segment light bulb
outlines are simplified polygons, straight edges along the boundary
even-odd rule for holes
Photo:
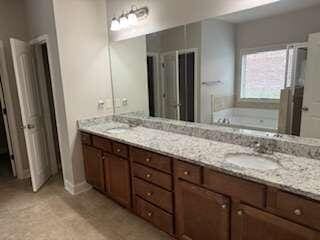
[[[134,25],[137,24],[138,20],[137,16],[133,10],[131,10],[128,16],[128,20],[130,25]]]
[[[119,20],[118,20],[115,18],[113,18],[111,23],[111,27],[110,30],[113,31],[119,31],[121,29]]]
[[[125,28],[129,27],[129,22],[127,17],[125,17],[127,16],[123,14],[122,16],[121,14],[120,21],[120,27],[121,29],[125,29]]]

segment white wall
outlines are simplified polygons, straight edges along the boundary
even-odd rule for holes
[[[9,124],[11,128],[13,128],[16,134],[12,133],[13,142],[18,144],[14,144],[14,150],[16,155],[17,161],[21,160],[21,165],[17,165],[17,169],[19,177],[24,177],[25,174],[27,174],[29,166],[28,165],[26,147],[24,137],[24,133],[21,128],[22,122],[17,91],[14,72],[11,50],[9,40],[11,38],[17,38],[23,40],[27,40],[28,38],[27,24],[25,10],[25,6],[24,1],[18,0],[2,0],[0,3],[0,40],[3,41],[4,45],[8,75],[9,80],[9,84],[3,87],[9,86],[10,92],[6,91],[4,93],[6,100],[11,99],[13,106],[7,106],[9,114],[12,113],[13,118],[9,117]]]
[[[48,35],[49,41],[48,49],[51,53],[52,67],[51,78],[54,95],[54,99],[56,114],[59,143],[64,174],[65,179],[68,181],[72,181],[73,177],[72,164],[70,157],[70,149],[65,108],[64,95],[60,67],[58,47],[57,38],[53,8],[53,4],[52,0],[26,0],[26,9],[28,24],[29,39],[34,39],[42,35]]]
[[[212,110],[211,99],[212,95],[216,97],[225,97],[226,100],[231,98],[234,94],[235,66],[235,25],[219,20],[212,19],[210,20],[206,20],[202,22],[202,38],[201,50],[202,54],[201,59],[201,70],[202,82],[220,81],[222,83],[208,86],[203,84],[201,87],[201,122],[206,123],[211,123],[211,114]]]
[[[111,37],[112,41],[116,41],[143,35],[182,25],[210,18],[227,14],[234,12],[251,8],[278,1],[279,0],[203,0],[199,1],[191,0],[133,0],[106,0],[108,5],[107,13],[109,22],[112,17],[121,15],[125,11],[130,10],[132,5],[140,7],[148,6],[150,13],[147,19],[143,21],[137,26],[133,28],[118,32],[112,32]]]
[[[236,35],[237,41],[237,49],[246,48],[252,48],[271,45],[278,44],[283,44],[295,42],[303,42],[307,41],[309,33],[320,32],[320,6],[293,12],[262,19],[252,21],[240,24],[237,25],[237,31]]]
[[[239,98],[240,92],[240,62],[239,55],[241,49],[250,48],[254,48],[273,45],[307,41],[309,33],[320,32],[320,8],[319,6],[285,14],[270,17],[239,24],[238,23],[236,32],[237,52],[237,76],[236,87],[237,99]],[[239,107],[257,107],[257,103],[243,102],[236,101],[236,105]],[[273,104],[258,104],[264,108],[279,108],[278,103]]]
[[[110,79],[108,43],[106,25],[107,20],[106,15],[106,4],[105,0],[53,0],[54,13],[55,17],[58,43],[59,56],[64,96],[70,153],[70,165],[72,168],[73,176],[69,183],[77,187],[82,186],[85,182],[84,169],[81,144],[77,126],[77,120],[95,116],[102,116],[112,113],[112,108],[98,109],[98,100],[107,101],[112,99],[111,83]]]
[[[123,113],[139,111],[145,112],[147,114],[149,113],[148,92],[147,65],[146,37],[144,36],[110,44],[111,63],[114,94],[116,109],[116,113]],[[128,106],[118,106],[124,98],[128,100]]]

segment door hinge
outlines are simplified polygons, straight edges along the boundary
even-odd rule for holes
[[[13,154],[11,154],[10,157],[11,160],[15,160],[15,158]]]
[[[7,115],[7,110],[8,109],[4,108],[2,109],[3,115]]]

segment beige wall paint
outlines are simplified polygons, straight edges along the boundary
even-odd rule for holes
[[[56,24],[60,65],[64,95],[70,153],[70,158],[73,174],[73,178],[71,184],[77,185],[85,182],[84,169],[80,139],[77,127],[77,120],[95,116],[102,116],[112,113],[112,108],[98,109],[98,100],[108,101],[112,99],[111,83],[110,79],[108,43],[106,25],[107,20],[106,13],[106,0],[53,0],[54,11]]]
[[[303,42],[307,41],[309,33],[320,32],[320,6],[306,9],[262,19],[251,21],[246,23],[238,24],[237,27],[236,39],[237,43],[237,72],[236,89],[237,99],[239,99],[240,89],[240,61],[239,57],[241,49],[262,47],[266,46],[291,43],[296,42]],[[279,108],[279,103],[257,103],[245,101],[244,102],[236,101],[236,107],[249,107],[254,108],[259,107],[273,109]]]
[[[235,67],[235,57],[236,53],[235,38],[235,25],[220,20],[210,19],[201,22],[202,30],[202,38],[201,50],[202,54],[201,59],[201,70],[202,82],[207,83],[205,82],[219,81],[219,84],[201,85],[201,122],[206,123],[212,123],[212,100],[213,96],[217,99],[215,104],[225,105],[227,106],[231,104],[217,103],[217,102],[225,99],[230,103],[229,99],[233,97],[234,93]]]
[[[146,37],[144,36],[110,44],[111,64],[114,93],[114,97],[116,102],[116,113],[123,113],[139,111],[149,114],[148,88],[147,71],[147,62]],[[124,98],[128,100],[128,105],[124,106],[117,104],[117,102],[121,103]]]
[[[16,118],[14,119],[8,119],[11,121],[9,123],[11,127],[16,129],[18,135],[13,136],[18,143],[18,148],[16,145],[15,148],[19,153],[15,153],[20,156],[21,162],[21,169],[17,169],[18,173],[21,177],[28,171],[28,165],[26,147],[24,137],[24,133],[20,126],[22,126],[22,122],[18,97],[15,79],[12,57],[10,45],[9,40],[11,38],[17,38],[23,40],[28,40],[27,21],[25,10],[25,6],[24,1],[18,0],[2,0],[0,3],[0,40],[3,40],[4,45],[6,60],[9,82],[10,93],[6,92],[4,93],[7,99],[10,98],[12,99],[13,109],[8,109],[8,111],[12,111]]]
[[[151,33],[186,24],[195,22],[214,17],[259,6],[277,1],[278,0],[203,0],[199,1],[191,0],[144,0],[106,0],[108,5],[107,13],[109,22],[113,16],[120,16],[125,11],[130,10],[131,6],[134,5],[141,7],[148,6],[150,13],[147,19],[141,22],[136,27],[117,32],[111,32],[111,41],[116,41],[130,38],[140,36]]]

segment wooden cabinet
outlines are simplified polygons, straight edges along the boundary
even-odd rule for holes
[[[128,160],[111,154],[105,153],[103,157],[104,161],[105,182],[108,195],[122,205],[129,208],[131,204],[130,175],[129,162]]]
[[[320,233],[315,231],[297,224],[291,222],[271,214],[254,208],[243,204],[234,204],[232,211],[232,240],[316,240],[320,239]]]
[[[169,157],[134,147],[105,138],[82,133],[81,138],[83,149],[86,178],[88,183],[123,206],[130,208],[139,216],[155,226],[180,240],[320,240],[320,203],[309,199],[258,183],[212,170],[208,168],[173,159]]]
[[[229,240],[229,229],[230,207],[229,199],[221,195],[204,189],[198,186],[179,180],[178,179],[176,186],[176,216],[177,238],[183,240],[202,240],[206,239],[219,240]]]
[[[83,152],[85,168],[85,171],[87,182],[95,188],[99,190],[104,192],[105,190],[104,177],[104,168],[102,155],[102,151],[96,148],[87,145],[83,145]]]

